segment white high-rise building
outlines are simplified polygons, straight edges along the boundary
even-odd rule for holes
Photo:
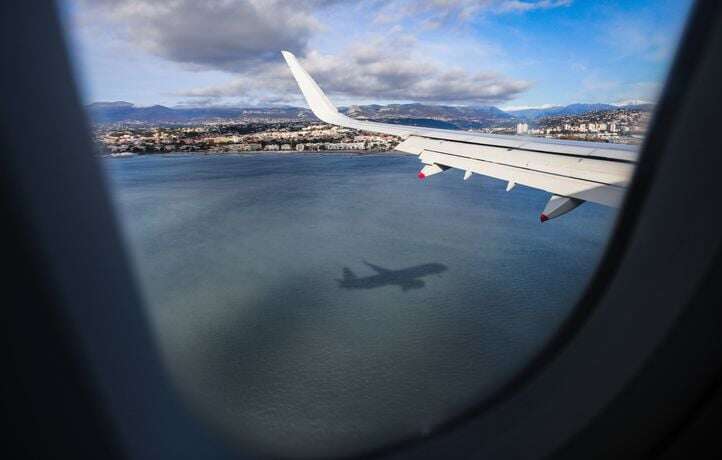
[[[518,123],[516,127],[516,133],[519,134],[527,134],[528,132],[528,124],[526,123]]]

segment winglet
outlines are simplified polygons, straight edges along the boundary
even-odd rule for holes
[[[317,117],[323,121],[329,123],[334,124],[338,123],[337,119],[341,115],[314,80],[301,66],[294,55],[288,51],[281,51],[281,52],[289,67],[310,108]]]

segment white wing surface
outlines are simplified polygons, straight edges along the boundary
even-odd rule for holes
[[[418,155],[424,166],[418,174],[420,179],[454,168],[464,170],[466,180],[474,173],[508,181],[507,191],[519,184],[546,191],[553,195],[540,217],[541,222],[563,215],[586,201],[614,207],[620,206],[637,158],[637,149],[631,146],[601,143],[557,140],[530,137],[494,135],[450,130],[408,126],[353,119],[340,113],[309,74],[303,69],[291,52],[281,51],[310,108],[317,117],[327,123],[360,130],[400,136],[405,140],[395,148],[402,152]]]

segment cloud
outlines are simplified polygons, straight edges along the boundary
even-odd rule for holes
[[[509,0],[500,2],[499,8],[499,12],[526,12],[534,10],[551,9],[568,6],[572,4],[572,0],[549,0],[531,1]]]
[[[585,91],[589,93],[596,93],[613,90],[620,86],[620,82],[616,80],[602,77],[595,73],[594,73],[586,77],[581,80],[581,88]]]
[[[584,73],[590,70],[588,65],[584,63],[579,61],[574,60],[569,63],[569,65],[570,69],[575,72],[580,73]]]
[[[626,105],[634,101],[638,103],[655,103],[658,99],[661,88],[660,82],[650,81],[622,81],[605,77],[595,72],[591,72],[589,75],[581,80],[579,89],[574,97],[580,100],[591,102],[600,102],[609,103],[617,105]]]
[[[342,1],[322,0],[213,0],[206,1],[188,0],[83,0],[88,12],[101,20],[107,21],[118,28],[127,40],[152,54],[171,61],[204,68],[234,71],[251,64],[276,59],[278,50],[287,49],[303,54],[310,38],[320,27],[313,14],[315,10]]]
[[[677,39],[676,34],[664,29],[655,27],[654,21],[647,21],[630,17],[619,17],[604,25],[604,33],[600,35],[601,39],[617,53],[618,57],[625,58],[632,57],[654,62],[664,62],[670,59],[674,51]]]
[[[403,30],[425,31],[455,20],[465,22],[483,14],[519,14],[534,10],[557,8],[570,4],[570,0],[418,0],[371,0],[366,3],[352,3],[360,17],[385,23],[338,44],[332,55],[319,52],[313,41],[324,29],[318,18],[349,0],[212,0],[200,2],[196,0],[74,0],[81,3],[86,22],[105,30],[111,30],[116,38],[165,61],[181,64],[185,70],[212,70],[230,73],[235,76],[227,82],[172,92],[172,96],[186,98],[183,104],[226,104],[232,99],[239,104],[266,104],[299,103],[297,88],[278,53],[282,48],[294,52],[329,93],[350,100],[354,99],[438,102],[458,104],[488,104],[508,101],[530,88],[529,82],[490,72],[475,72],[466,67],[444,64],[448,62],[468,63],[469,54],[461,61],[443,57],[455,55],[453,51],[440,54],[432,50],[433,44],[421,44]],[[458,42],[449,46],[457,48],[463,45]]]
[[[614,102],[619,105],[626,105],[632,103],[632,101],[636,103],[653,103],[658,100],[662,87],[661,82],[647,81],[641,81],[639,82],[633,82],[622,85],[619,92],[617,93],[618,99]]]
[[[469,21],[483,14],[495,14],[524,13],[536,10],[551,9],[568,6],[572,3],[572,0],[429,0],[395,0],[384,2],[378,12],[375,19],[376,23],[385,23],[396,22],[408,19],[419,21],[421,25],[427,28],[431,28],[454,22],[461,23]]]
[[[345,97],[391,101],[417,101],[462,104],[487,104],[507,101],[525,91],[531,86],[530,82],[510,78],[495,73],[469,72],[460,68],[448,67],[424,57],[411,39],[404,47],[396,40],[396,47],[390,48],[379,41],[351,47],[336,55],[329,55],[311,50],[301,62],[328,93]],[[261,99],[260,93],[265,92],[265,98],[274,98],[278,102],[297,102],[298,90],[284,63],[266,65],[222,85],[193,89],[179,94],[184,97],[215,98],[229,97],[246,98],[248,102]]]
[[[320,12],[339,3],[353,3],[348,0],[77,0],[83,6],[85,11],[97,21],[105,21],[116,28],[125,39],[152,54],[171,61],[196,66],[200,69],[216,69],[236,71],[247,65],[275,59],[279,49],[287,49],[301,55],[305,54],[309,41],[322,27],[316,17]],[[388,24],[406,19],[419,22],[419,26],[426,31],[451,21],[466,21],[485,13],[503,14],[528,12],[534,10],[556,8],[570,4],[571,0],[390,0],[384,1],[372,0],[364,4],[354,4],[358,8],[365,7],[375,11],[376,22]]]
[[[515,111],[533,109],[545,109],[555,107],[558,105],[550,104],[538,104],[536,105],[519,105],[505,106],[501,107],[502,110],[507,111]]]

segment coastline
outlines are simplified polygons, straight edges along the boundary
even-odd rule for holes
[[[314,156],[334,155],[353,156],[383,156],[406,155],[403,153],[395,150],[377,151],[343,150],[301,151],[278,150],[268,151],[262,151],[247,151],[225,152],[209,151],[163,152],[142,153],[134,152],[110,153],[101,153],[95,156],[102,158],[111,158],[115,159],[130,158],[145,156],[152,157],[204,156],[245,156],[278,155],[289,156],[293,155]]]

